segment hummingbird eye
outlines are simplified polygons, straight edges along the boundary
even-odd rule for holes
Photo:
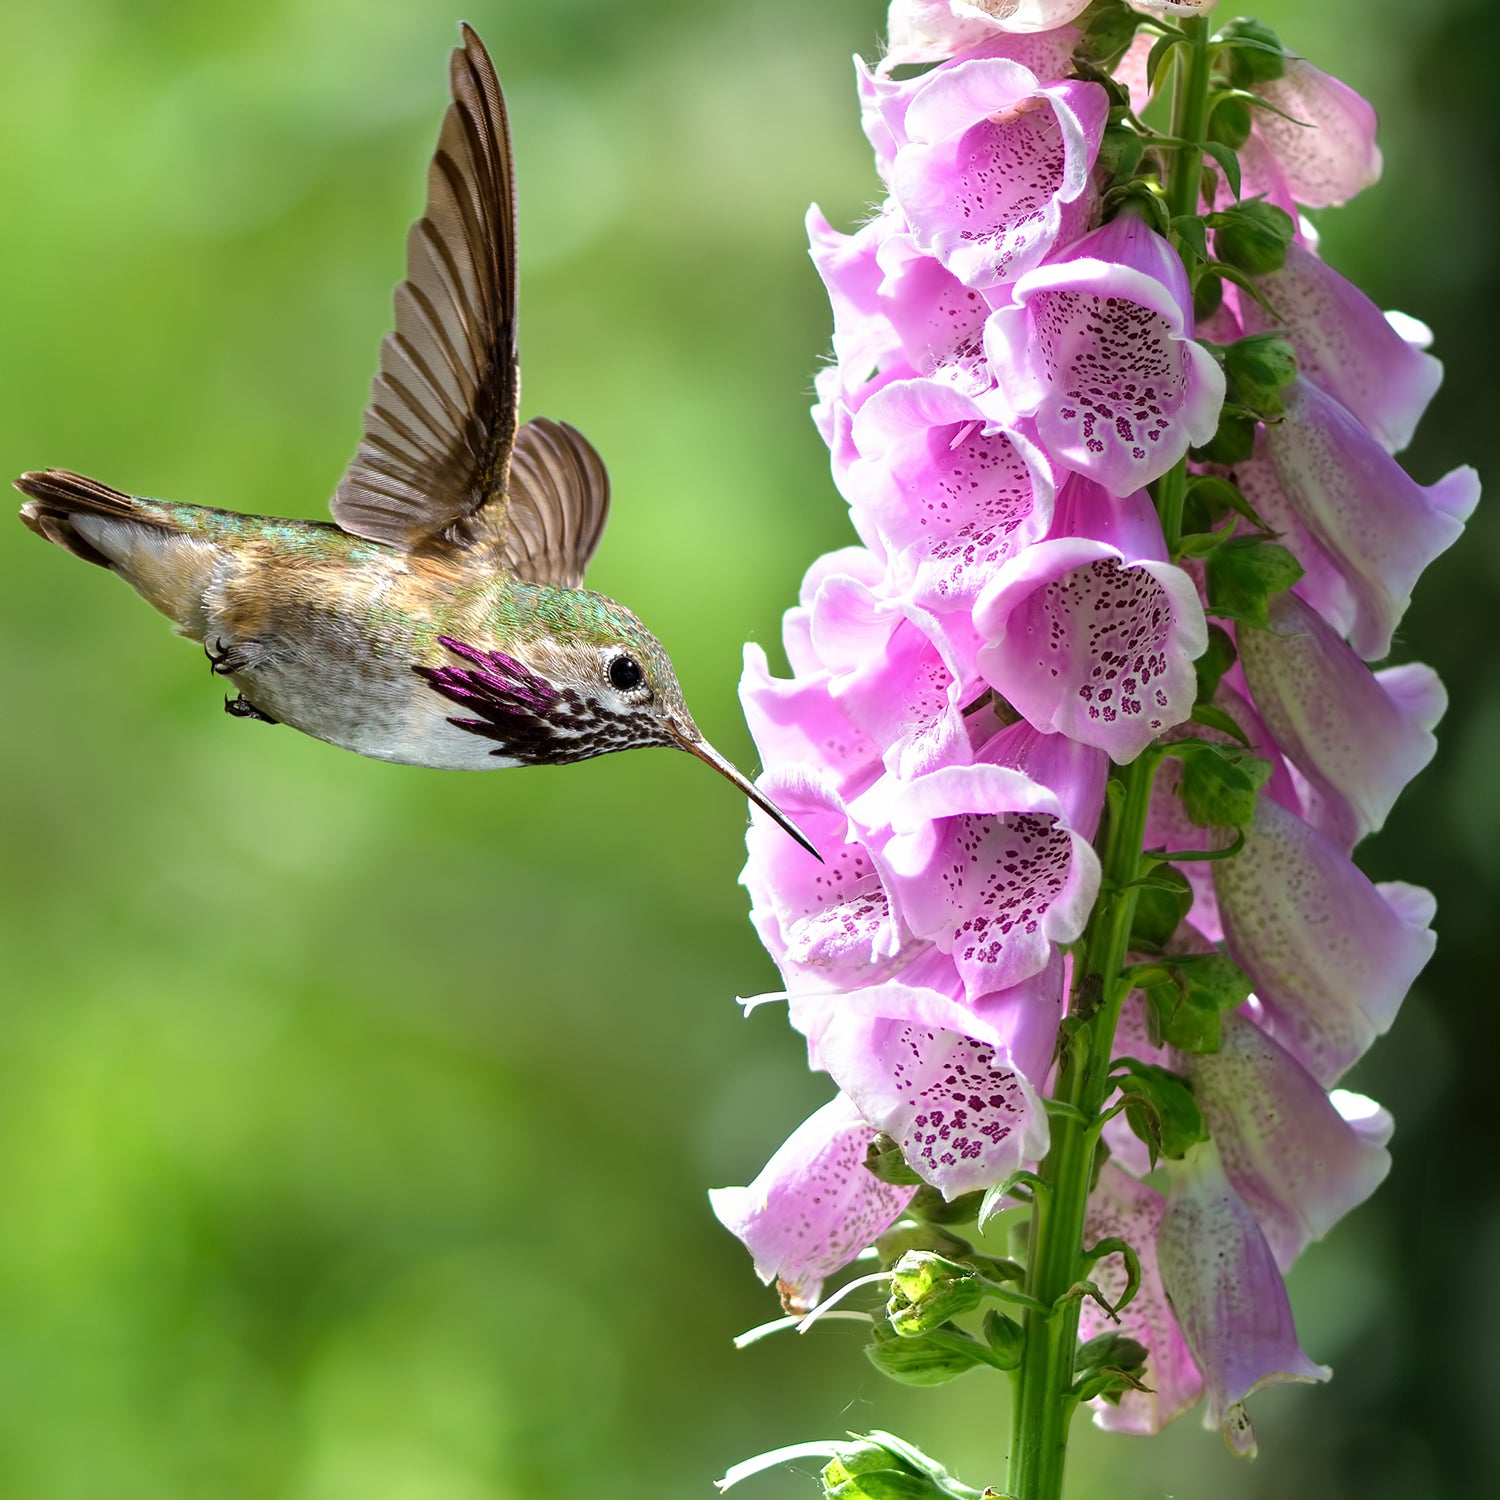
[[[608,667],[608,675],[611,683],[618,691],[628,691],[639,686],[643,680],[644,674],[640,663],[631,656],[622,655],[613,658]]]

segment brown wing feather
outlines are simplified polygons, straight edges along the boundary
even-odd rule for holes
[[[459,541],[490,548],[499,567],[519,578],[563,588],[578,588],[582,583],[585,569],[602,536],[609,509],[610,489],[606,466],[588,440],[571,425],[537,417],[520,428],[513,451],[505,505],[488,505],[464,525]]]
[[[407,236],[407,278],[395,291],[395,330],[384,339],[360,445],[331,502],[333,516],[345,530],[379,541],[412,547],[452,532],[456,524],[503,494],[517,423],[515,220],[511,145],[504,101],[491,61],[477,35],[465,25],[462,44],[449,61],[452,98],[429,171],[426,211]]]

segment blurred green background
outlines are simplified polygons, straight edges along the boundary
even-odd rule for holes
[[[758,1449],[856,1427],[893,1426],[982,1484],[1003,1472],[1005,1392],[979,1375],[940,1391],[906,1392],[875,1377],[846,1324],[734,1353],[730,1335],[775,1314],[740,1248],[708,1215],[706,1187],[744,1181],[827,1091],[773,1009],[743,1021],[731,999],[774,983],[736,886],[744,803],[686,757],[651,753],[489,778],[391,768],[225,714],[202,658],[124,587],[13,527],[0,533],[4,1018],[0,1031],[0,1495],[9,1500],[658,1500],[705,1496],[724,1465]],[[441,109],[457,14],[442,0],[279,0],[208,7],[191,0],[14,0],[0,10],[0,469],[68,465],[133,490],[255,511],[318,516],[349,453]],[[874,54],[884,8],[872,0],[472,2],[511,97],[520,181],[526,410],[576,421],[611,462],[618,508],[590,581],[634,605],[672,649],[700,725],[742,765],[752,760],[734,696],[742,640],[771,644],[806,562],[849,536],[805,407],[830,322],[800,231],[809,199],[850,228],[878,190],[855,110],[849,53]],[[1500,877],[1495,513],[1483,507],[1464,544],[1429,571],[1398,648],[1437,665],[1455,692],[1439,759],[1367,852],[1370,869],[1435,887],[1443,942],[1393,1032],[1354,1077],[1398,1116],[1392,1182],[1299,1265],[1292,1289],[1306,1348],[1338,1370],[1332,1387],[1270,1392],[1253,1404],[1265,1456],[1247,1468],[1189,1419],[1151,1443],[1076,1430],[1073,1497],[1438,1497],[1500,1492],[1488,1389],[1500,1308],[1491,1061],[1500,1051],[1488,941]],[[1377,102],[1385,123],[1386,181],[1349,210],[1322,216],[1327,255],[1380,299],[1432,322],[1449,377],[1409,464],[1425,482],[1460,460],[1494,473],[1495,12],[1482,0],[1267,0],[1258,13]],[[808,1478],[775,1474],[745,1487],[746,1500],[813,1494]]]

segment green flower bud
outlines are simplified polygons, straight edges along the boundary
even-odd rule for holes
[[[923,1186],[913,1197],[907,1208],[908,1215],[928,1223],[939,1224],[956,1224],[974,1221],[984,1197],[984,1190],[978,1189],[948,1201],[937,1188]]]
[[[1017,1321],[996,1309],[987,1310],[983,1321],[982,1330],[986,1341],[999,1358],[1004,1368],[1013,1369],[1019,1365],[1024,1347],[1025,1337],[1023,1328]]]
[[[1257,420],[1249,414],[1237,412],[1226,412],[1221,418],[1218,429],[1209,443],[1191,451],[1190,456],[1198,461],[1232,466],[1250,459],[1253,454]]]
[[[1237,88],[1252,89],[1256,83],[1282,78],[1285,71],[1285,52],[1279,36],[1269,25],[1251,18],[1239,18],[1229,22],[1220,32],[1220,39],[1227,43],[1230,79]]]
[[[1200,325],[1218,311],[1223,299],[1223,283],[1219,276],[1209,273],[1201,276],[1198,280],[1193,293],[1193,308],[1195,323]]]
[[[1273,334],[1261,334],[1239,339],[1225,353],[1225,370],[1241,403],[1267,418],[1279,417],[1284,410],[1283,389],[1297,376],[1297,362],[1295,352],[1289,343]]]
[[[930,1251],[953,1260],[965,1259],[974,1249],[969,1242],[932,1224],[904,1224],[893,1228],[877,1239],[875,1245],[882,1267],[892,1267],[910,1251]]]
[[[955,1330],[932,1336],[906,1337],[891,1335],[882,1338],[877,1328],[876,1340],[864,1347],[867,1357],[884,1374],[901,1383],[916,1386],[931,1386],[946,1383],[979,1364],[988,1362],[988,1351],[967,1335]]]
[[[1251,133],[1252,117],[1250,108],[1243,99],[1222,96],[1213,104],[1208,126],[1208,139],[1221,143],[1233,150],[1238,150],[1246,141]]]
[[[894,1331],[903,1337],[924,1334],[960,1315],[974,1310],[984,1298],[983,1279],[973,1267],[928,1252],[915,1251],[905,1254],[892,1272],[890,1297],[887,1306],[887,1316]]]
[[[900,1438],[884,1432],[875,1432],[839,1447],[821,1473],[824,1500],[980,1500],[979,1493],[955,1480],[940,1464]]]
[[[1295,223],[1285,210],[1263,201],[1254,200],[1209,216],[1209,223],[1215,230],[1215,250],[1220,260],[1252,275],[1268,274],[1282,268],[1295,231]]]

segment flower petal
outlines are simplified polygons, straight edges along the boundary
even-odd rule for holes
[[[1263,795],[1241,851],[1232,859],[1215,862],[1213,878],[1229,951],[1254,982],[1257,996],[1265,1007],[1267,1030],[1326,1087],[1332,1085],[1392,1022],[1409,986],[1430,958],[1436,940],[1429,927],[1433,908],[1429,894],[1403,885],[1374,886],[1333,841]]]
[[[1332,1376],[1328,1367],[1314,1364],[1299,1347],[1282,1276],[1252,1213],[1230,1186],[1212,1140],[1191,1147],[1181,1161],[1166,1161],[1172,1187],[1156,1243],[1162,1281],[1186,1342],[1210,1394],[1206,1425],[1220,1426],[1231,1449],[1243,1457],[1255,1454],[1254,1434],[1242,1403],[1257,1390],[1284,1381],[1322,1381]]]
[[[762,1282],[779,1281],[788,1311],[806,1311],[817,1303],[824,1279],[850,1262],[901,1214],[915,1189],[882,1183],[863,1167],[867,1148],[875,1133],[848,1099],[838,1095],[797,1128],[749,1186],[712,1189],[708,1195],[716,1217],[751,1250]]]
[[[1255,112],[1255,130],[1272,151],[1296,201],[1312,209],[1343,203],[1380,178],[1383,160],[1375,141],[1377,123],[1374,110],[1360,95],[1339,80],[1298,58],[1287,58],[1283,77],[1258,83],[1256,91],[1282,114],[1261,110]]]

